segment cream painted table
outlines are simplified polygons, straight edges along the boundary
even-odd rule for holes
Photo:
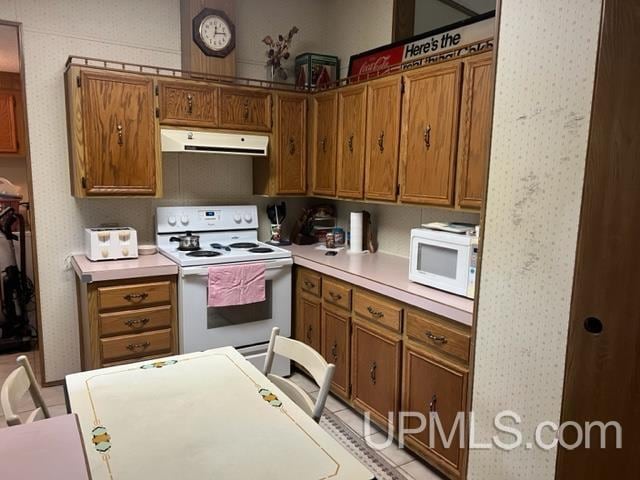
[[[65,377],[70,410],[78,415],[93,480],[112,479],[230,479],[245,480],[254,479],[303,480],[308,479],[369,480],[374,477],[365,467],[290,400],[257,369],[231,346],[217,349],[73,374]]]

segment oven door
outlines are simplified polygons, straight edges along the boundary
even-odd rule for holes
[[[181,277],[179,283],[179,341],[181,354],[225,346],[232,346],[239,348],[268,342],[273,327],[279,327],[281,335],[289,337],[291,333],[291,271],[292,259],[265,260],[266,297],[265,301],[251,304],[211,308],[207,306],[208,270],[207,266],[181,268]]]
[[[419,236],[412,236],[411,243],[410,274],[410,280],[443,290],[460,295],[467,295],[467,290],[469,270],[470,250],[469,245],[457,244],[430,239],[426,239]]]

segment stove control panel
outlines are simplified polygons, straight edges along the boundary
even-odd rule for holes
[[[257,205],[241,205],[239,206],[200,206],[178,207],[158,207],[156,213],[156,233],[174,233],[188,231],[214,231],[252,229],[258,229],[258,218]]]

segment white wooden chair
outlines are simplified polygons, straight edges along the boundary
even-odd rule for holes
[[[22,424],[23,422],[17,414],[17,404],[24,395],[29,392],[36,408],[29,415],[24,423],[28,423],[45,418],[49,418],[50,414],[47,406],[43,400],[42,394],[39,385],[36,380],[30,364],[26,356],[22,355],[17,358],[18,366],[6,379],[0,391],[0,403],[8,426],[13,426]]]
[[[319,353],[307,345],[299,341],[280,336],[278,327],[274,327],[271,334],[270,341],[264,367],[263,373],[295,403],[317,422],[320,420],[329,391],[335,368],[335,364],[328,364]],[[306,369],[320,388],[315,403],[307,393],[293,381],[271,373],[272,366],[275,354],[281,355],[298,363]]]

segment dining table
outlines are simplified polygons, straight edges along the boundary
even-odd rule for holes
[[[155,479],[187,480],[194,479],[246,480],[255,479],[304,480],[373,480],[372,473],[233,347],[224,347],[205,351],[110,367],[68,375],[65,380],[68,409],[77,415],[92,478],[96,480]]]

